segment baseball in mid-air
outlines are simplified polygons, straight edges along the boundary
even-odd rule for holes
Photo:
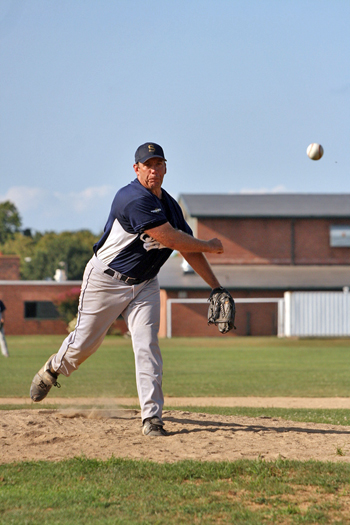
[[[307,148],[306,152],[307,152],[308,157],[312,160],[318,160],[322,158],[324,152],[323,148],[320,144],[316,143],[311,143]]]

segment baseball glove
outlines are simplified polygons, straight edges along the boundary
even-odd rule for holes
[[[234,324],[235,316],[235,304],[233,299],[228,291],[222,287],[219,287],[212,290],[208,300],[210,302],[208,312],[208,325],[213,324],[217,325],[220,332],[224,334],[231,330],[232,328],[236,329]]]

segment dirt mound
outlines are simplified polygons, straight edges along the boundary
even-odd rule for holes
[[[350,462],[350,427],[308,423],[297,423],[276,418],[260,417],[256,418],[218,415],[166,410],[163,415],[168,436],[164,437],[144,437],[141,433],[140,411],[109,406],[105,409],[84,410],[80,408],[29,410],[7,410],[1,412],[0,435],[0,462],[4,463],[26,460],[43,460],[56,461],[83,455],[88,458],[108,459],[112,456],[125,458],[144,459],[160,462],[173,462],[186,459],[208,461],[235,460],[244,458],[274,460],[280,457],[288,459]]]

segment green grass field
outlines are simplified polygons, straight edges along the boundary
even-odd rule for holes
[[[186,461],[167,465],[160,465],[146,461],[135,461],[112,458],[106,462],[78,458],[55,463],[27,462],[0,466],[0,524],[111,524],[216,523],[255,524],[350,523],[350,465],[346,463],[301,462],[280,460],[268,462],[262,460],[219,463]],[[164,363],[164,393],[169,396],[301,396],[316,397],[350,396],[349,362],[350,354],[349,340],[288,340],[273,338],[222,338],[211,339],[174,339],[161,341]],[[133,356],[130,340],[112,336],[107,338],[97,353],[84,363],[80,369],[69,378],[59,377],[63,388],[54,390],[54,397],[136,396]],[[48,357],[58,349],[63,337],[51,336],[14,337],[8,337],[10,358],[0,360],[0,397],[27,397],[32,377]],[[293,420],[347,425],[350,420],[350,410],[318,410],[188,407],[187,410],[213,413],[281,417]]]
[[[166,396],[251,396],[350,397],[350,343],[349,339],[301,340],[292,340],[272,338],[223,338],[191,339],[177,338],[161,341],[164,364],[163,388]],[[97,352],[86,361],[69,379],[60,375],[61,390],[54,389],[55,397],[84,397],[92,394],[96,397],[135,397],[136,393],[133,354],[130,340],[109,336]],[[25,337],[13,336],[8,338],[10,358],[1,360],[0,375],[0,397],[27,397],[33,376],[51,354],[57,351],[62,340],[61,336],[31,336]]]
[[[314,462],[277,461],[273,462],[240,460],[232,463],[206,463],[186,461],[171,465],[118,459],[113,458],[105,462],[79,458],[57,463],[33,462],[0,466],[0,524],[62,524],[66,525],[89,524],[227,524],[321,524],[330,523],[347,524],[350,519],[349,506],[350,496],[349,485],[350,469],[348,464],[325,464]]]

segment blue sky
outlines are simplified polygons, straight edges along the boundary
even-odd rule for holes
[[[169,164],[164,186],[176,199],[182,193],[298,192],[350,193],[350,105],[350,2],[345,0],[22,0],[0,0],[0,202],[9,199],[18,206],[24,227],[40,231],[89,229],[97,234],[103,229],[115,191],[135,178],[132,166],[137,145],[154,140],[163,146]],[[324,146],[324,157],[318,162],[307,159],[306,148],[313,141]]]

